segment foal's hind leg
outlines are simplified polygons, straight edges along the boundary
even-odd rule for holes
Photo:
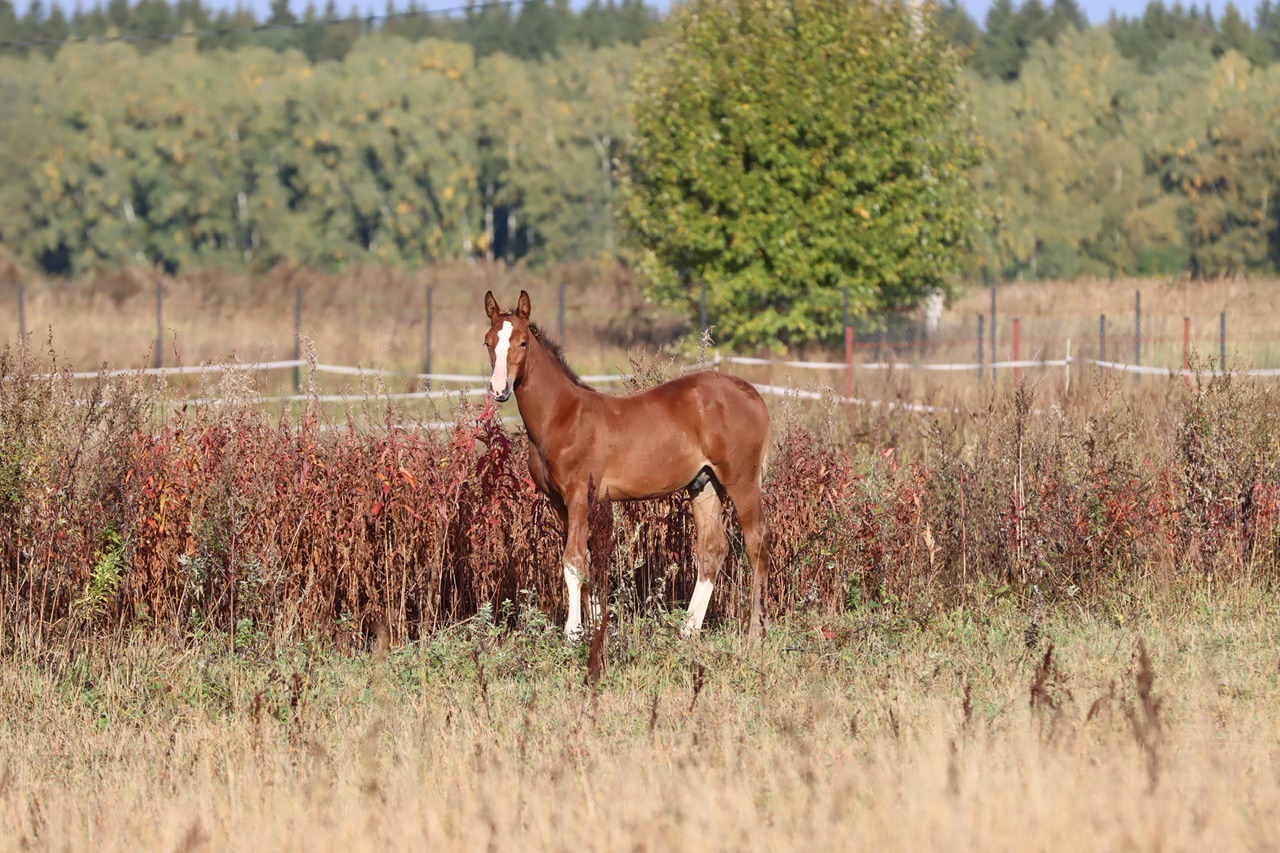
[[[698,574],[698,579],[690,601],[688,615],[681,632],[686,637],[698,632],[702,626],[716,577],[727,554],[728,546],[722,519],[722,502],[714,482],[704,483],[697,491],[691,489],[692,509],[697,535],[696,563]]]
[[[748,634],[752,637],[762,637],[767,627],[767,613],[765,600],[770,566],[770,534],[763,510],[763,502],[758,477],[725,488],[733,502],[742,527],[745,544],[753,573],[751,599],[751,613]]]

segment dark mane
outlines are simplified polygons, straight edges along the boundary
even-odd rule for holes
[[[578,386],[590,389],[589,385],[582,380],[576,372],[568,363],[565,357],[563,344],[553,339],[537,325],[531,322],[528,327],[533,334],[554,357],[562,367],[566,375]]]

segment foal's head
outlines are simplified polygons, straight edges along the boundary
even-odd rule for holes
[[[514,387],[521,381],[529,342],[533,335],[529,325],[530,303],[528,293],[522,290],[514,312],[502,312],[491,291],[486,293],[485,307],[491,326],[485,337],[485,345],[488,350],[493,370],[489,385],[494,398],[501,403],[509,399]]]

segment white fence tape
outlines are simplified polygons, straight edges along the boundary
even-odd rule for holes
[[[71,378],[91,378],[127,375],[187,375],[240,369],[241,370],[261,371],[305,366],[307,362],[300,360],[284,360],[280,361],[238,364],[213,364],[164,368],[128,369],[71,373]],[[485,383],[489,377],[465,374],[417,373],[363,367],[318,363],[311,368],[316,372],[329,374],[417,378],[443,382],[468,383]],[[624,381],[631,374],[606,374],[580,377],[583,381],[600,383]]]
[[[778,396],[791,396],[803,399],[831,399],[851,404],[928,413],[934,413],[940,411],[959,412],[955,409],[940,409],[936,407],[920,404],[889,401],[868,400],[854,397],[845,397],[841,395],[833,395],[820,392],[765,384],[753,383],[754,387],[763,394]]]
[[[477,389],[457,389],[423,392],[412,392],[379,394],[372,399],[387,400],[437,399],[459,396],[483,396],[486,392],[485,388]],[[310,396],[305,394],[290,395],[255,396],[252,401],[261,403],[278,402],[297,402],[312,401],[324,403],[349,402],[353,400],[371,399],[363,395],[341,394],[331,394]],[[224,402],[222,398],[182,399],[171,401],[171,405],[211,405]]]
[[[1173,368],[1131,364],[1079,357],[1059,359],[1002,361],[991,363],[956,363],[942,364],[895,362],[858,362],[853,365],[855,369],[881,370],[886,369],[916,369],[934,371],[959,371],[995,369],[1064,367],[1070,364],[1094,365],[1100,368],[1147,375],[1190,375],[1219,376],[1227,375],[1264,377],[1280,375],[1280,368],[1255,369],[1226,371],[1201,369],[1197,371],[1184,370],[1180,367]],[[716,363],[759,365],[773,365],[826,370],[843,370],[847,368],[846,362],[812,362],[776,360],[731,356],[719,357]]]
[[[1171,376],[1191,374],[1180,368],[1157,367],[1077,357],[1063,359],[1004,361],[985,363],[926,364],[895,362],[855,363],[854,367],[861,370],[917,369],[933,371],[965,371],[995,369],[1063,367],[1073,363],[1138,374]],[[376,399],[394,400],[439,399],[457,396],[484,396],[488,377],[481,375],[431,373],[411,373],[344,365],[316,364],[311,367],[316,372],[342,375],[400,377],[451,383],[471,383],[472,388],[379,394]],[[211,364],[195,366],[71,373],[77,379],[128,375],[186,375],[233,370],[265,371],[305,366],[306,362],[297,359],[243,364]],[[763,394],[811,399],[831,399],[855,405],[927,413],[957,410],[912,403],[845,397],[832,391],[824,392],[757,383],[755,387]],[[848,368],[844,362],[797,361],[721,355],[717,354],[711,365],[732,364],[838,371]],[[340,403],[369,398],[356,394],[329,394],[314,396],[294,394],[254,397],[255,402],[266,403],[306,402]],[[1236,375],[1266,377],[1280,376],[1280,368],[1235,371],[1198,371],[1199,375],[1216,376],[1232,373]],[[588,383],[611,383],[625,381],[631,374],[605,374],[580,377]],[[215,405],[223,400],[205,399],[174,400],[173,405]],[[431,428],[450,426],[452,421],[427,424]]]
[[[859,370],[921,370],[950,372],[995,369],[1064,367],[1070,364],[1089,364],[1105,369],[1148,375],[1176,375],[1190,372],[1179,368],[1138,365],[1080,357],[1059,359],[955,363],[863,362],[852,365]],[[193,366],[77,372],[69,375],[76,379],[132,375],[187,375],[234,370],[264,371],[305,366],[307,362],[298,360],[238,364],[210,364]],[[342,375],[398,377],[423,379],[440,382],[484,384],[489,378],[483,375],[403,372],[364,367],[326,364],[313,365],[315,372]],[[711,365],[734,364],[839,371],[848,368],[844,362],[797,361],[717,355]],[[1280,368],[1230,371],[1198,370],[1199,375],[1220,376],[1228,373],[1241,376],[1280,376]],[[579,377],[589,383],[610,383],[625,381],[632,374],[600,374]]]
[[[219,372],[238,369],[259,370],[268,370],[294,367],[304,365],[305,361],[295,360],[289,360],[246,364],[213,364],[165,368],[123,369],[100,371],[78,372],[69,375],[73,378],[87,378],[110,377],[128,375],[168,375],[199,374],[207,372]]]

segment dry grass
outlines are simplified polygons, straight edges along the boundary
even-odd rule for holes
[[[448,430],[403,429],[404,413],[370,409],[333,421],[312,413],[272,420],[229,384],[239,403],[167,409],[154,419],[157,396],[145,379],[128,376],[84,384],[41,372],[27,352],[0,352],[0,583],[0,642],[65,644],[68,639],[126,635],[138,629],[177,637],[205,628],[265,634],[278,644],[312,636],[368,647],[382,631],[396,643],[421,638],[476,614],[533,598],[544,613],[563,614],[562,535],[548,502],[533,493],[521,438],[508,434],[494,409],[468,408]],[[1128,382],[1089,386],[1057,401],[1037,387],[993,395],[981,411],[940,416],[785,399],[775,412],[771,467],[765,483],[774,573],[766,593],[771,613],[837,615],[866,606],[901,606],[928,616],[979,600],[983,583],[1003,585],[1036,626],[1042,605],[1072,601],[1095,612],[1133,613],[1131,590],[1146,583],[1177,591],[1204,582],[1230,586],[1274,583],[1280,563],[1280,405],[1263,382],[1226,377],[1190,387],[1175,379],[1138,390]],[[617,507],[613,589],[626,617],[649,617],[681,608],[689,595],[691,530],[685,495]],[[745,562],[735,537],[711,617],[734,622],[745,617]]]
[[[426,360],[426,291],[433,287],[432,366],[433,372],[480,374],[489,367],[481,342],[488,325],[482,308],[484,291],[492,288],[503,302],[513,302],[521,289],[529,290],[542,325],[556,333],[561,285],[565,293],[565,336],[584,374],[625,368],[627,347],[668,339],[681,328],[674,319],[645,306],[638,287],[625,271],[598,268],[590,264],[567,265],[540,276],[501,264],[461,263],[418,270],[361,268],[340,276],[283,268],[258,278],[211,272],[164,279],[162,359],[165,365],[293,359],[294,355],[296,295],[302,293],[301,334],[316,342],[319,361],[411,372],[423,371]],[[155,273],[126,269],[94,280],[29,282],[25,290],[25,328],[39,341],[51,330],[58,354],[77,370],[91,370],[105,362],[117,367],[152,366],[157,334]],[[0,286],[0,327],[8,338],[19,326],[17,282]]]
[[[1280,812],[1280,671],[1274,590],[1280,543],[1277,402],[1261,382],[1074,382],[1069,393],[1042,379],[1015,393],[982,391],[961,414],[929,418],[894,410],[780,404],[769,492],[775,525],[774,611],[781,624],[760,648],[717,630],[683,644],[665,620],[679,607],[688,528],[677,502],[619,508],[608,667],[594,692],[583,686],[586,648],[565,647],[551,618],[562,611],[556,532],[542,504],[521,490],[520,454],[475,415],[447,434],[403,433],[370,412],[342,424],[304,416],[274,421],[247,404],[153,415],[156,388],[137,377],[85,385],[42,373],[26,352],[5,352],[0,440],[0,849],[621,849],[1271,849]],[[736,553],[716,594],[721,624],[732,626],[743,596]],[[899,373],[883,379],[886,394],[915,391]]]
[[[1026,649],[1019,616],[997,602],[925,625],[863,615],[821,627],[794,622],[758,649],[717,633],[687,645],[634,625],[614,635],[611,668],[596,694],[582,687],[580,651],[570,651],[536,622],[506,634],[480,625],[392,651],[350,658],[294,646],[265,662],[227,654],[226,643],[207,636],[180,650],[143,642],[38,655],[11,651],[0,671],[0,848],[125,850],[604,849],[656,850],[937,849],[1027,850],[1068,849],[1272,849],[1280,808],[1275,605],[1239,593],[1234,601],[1146,615],[1127,627],[1065,613],[1047,618],[1039,646]]]
[[[1198,281],[1186,279],[1104,279],[1069,282],[1027,282],[1004,285],[998,289],[997,306],[1000,322],[1000,357],[1008,357],[1010,322],[1014,317],[1023,320],[1024,358],[1062,358],[1070,338],[1073,354],[1096,357],[1100,315],[1107,315],[1108,359],[1131,363],[1134,358],[1134,328],[1136,293],[1141,290],[1143,347],[1142,364],[1178,368],[1182,361],[1183,317],[1191,317],[1193,344],[1202,355],[1218,357],[1220,345],[1220,314],[1227,314],[1227,363],[1241,362],[1259,366],[1280,366],[1280,349],[1276,345],[1276,331],[1280,318],[1280,289],[1274,279],[1241,279]],[[990,290],[973,288],[951,308],[950,317],[973,329],[977,313],[990,313]]]
[[[536,273],[499,264],[450,264],[419,270],[367,268],[336,276],[284,267],[255,278],[208,271],[165,281],[162,357],[166,365],[293,358],[295,347],[295,293],[303,294],[302,333],[316,343],[319,361],[411,372],[422,371],[426,360],[426,288],[434,287],[432,366],[434,372],[479,374],[484,372],[482,297],[487,288],[509,301],[523,288],[532,293],[536,319],[553,332],[559,332],[559,293],[565,287],[565,338],[572,361],[583,374],[625,370],[629,348],[687,349],[687,323],[645,303],[639,284],[627,271],[581,263]],[[1010,359],[1010,321],[1023,321],[1023,358],[1062,358],[1069,345],[1074,355],[1097,356],[1099,314],[1108,315],[1108,358],[1133,361],[1134,292],[1143,292],[1143,364],[1177,367],[1182,363],[1182,317],[1191,316],[1197,349],[1208,357],[1219,354],[1219,312],[1228,313],[1228,362],[1262,366],[1280,365],[1280,348],[1274,343],[1280,296],[1274,281],[1230,280],[1200,282],[1134,279],[1004,284],[998,291],[998,358]],[[117,367],[151,366],[156,342],[155,273],[125,269],[93,280],[27,282],[25,328],[41,341],[51,329],[57,352],[77,370],[88,370],[105,362]],[[989,290],[973,286],[945,313],[940,334],[932,341],[890,351],[881,347],[874,335],[864,334],[857,342],[857,361],[970,362],[977,358],[977,316],[991,311]],[[888,375],[860,369],[857,392],[880,399],[910,398],[948,405],[973,405],[982,386],[973,374]],[[843,388],[843,375],[781,368],[737,368],[752,380]],[[0,326],[8,337],[18,326],[17,281],[0,282]],[[816,360],[843,361],[842,350],[817,348],[790,354]],[[279,389],[292,379],[282,372],[270,386]],[[1059,369],[1042,375],[1061,383],[1067,374]],[[329,378],[325,389],[346,387],[346,380]],[[392,383],[391,391],[409,388],[408,379]]]

